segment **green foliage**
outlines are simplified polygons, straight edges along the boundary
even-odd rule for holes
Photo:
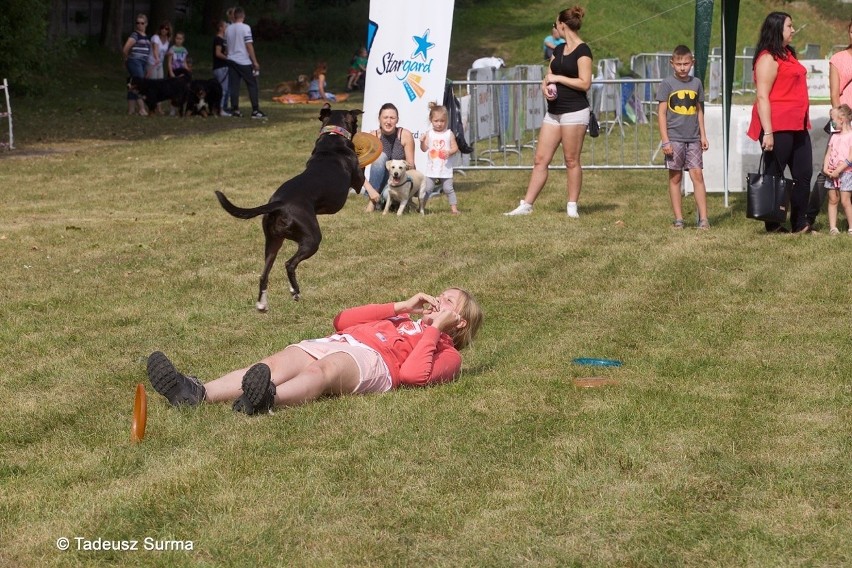
[[[530,217],[504,218],[525,189],[529,172],[470,172],[455,177],[462,216],[451,216],[445,197],[430,200],[428,216],[364,214],[365,198],[353,195],[341,213],[320,218],[324,238],[319,253],[299,266],[303,301],[290,301],[282,264],[295,247],[287,242],[271,278],[269,314],[252,309],[263,258],[260,220],[240,221],[222,212],[211,191],[222,188],[238,205],[262,204],[282,181],[301,171],[317,134],[317,106],[274,106],[262,92],[269,121],[125,117],[120,84],[101,79],[91,91],[93,70],[74,69],[76,80],[63,96],[20,106],[21,151],[0,160],[3,176],[0,216],[0,362],[3,411],[0,415],[0,566],[572,566],[846,566],[851,562],[852,372],[842,284],[851,279],[849,237],[765,235],[760,224],[745,219],[741,194],[725,209],[720,194],[710,196],[711,231],[672,231],[664,171],[585,171],[580,220],[565,218],[565,170],[554,169]],[[181,368],[208,380],[303,337],[325,335],[335,312],[347,305],[396,299],[454,284],[474,290],[487,316],[457,383],[429,389],[327,400],[261,417],[236,416],[225,403],[189,410],[171,409],[149,388],[147,437],[140,445],[128,442],[132,401],[150,350],[165,349]],[[192,552],[59,552],[54,542],[62,536],[112,540],[154,538],[194,541]],[[571,364],[574,356],[618,357],[623,368],[594,370]],[[616,387],[583,390],[573,387],[572,378],[596,375],[619,380]],[[691,199],[686,199],[686,218],[695,218]]]
[[[60,38],[52,43],[48,40],[48,17],[49,0],[9,0],[6,5],[0,12],[0,51],[3,55],[0,59],[0,78],[7,78],[16,95],[43,92],[53,83],[53,75],[60,65],[69,61],[75,56],[78,42]]]
[[[849,566],[852,535],[852,365],[844,283],[852,279],[850,237],[765,235],[760,224],[745,219],[743,195],[710,196],[711,231],[671,231],[665,172],[586,170],[578,220],[565,218],[565,172],[554,168],[531,217],[506,218],[530,179],[527,171],[472,172],[455,177],[462,216],[451,216],[445,198],[431,199],[429,216],[364,214],[364,198],[353,195],[340,214],[320,218],[324,239],[319,252],[299,267],[303,301],[290,301],[282,264],[294,246],[287,242],[271,278],[271,312],[259,315],[252,308],[263,257],[260,220],[240,221],[222,212],[211,191],[222,188],[239,205],[263,204],[281,181],[301,172],[316,136],[318,107],[273,105],[273,86],[303,62],[264,43],[261,100],[270,120],[127,117],[121,68],[112,55],[89,49],[57,73],[63,96],[31,97],[16,109],[17,151],[1,155],[0,212],[0,400],[0,566]],[[487,315],[459,382],[430,389],[334,399],[251,419],[218,404],[192,410],[171,409],[150,389],[147,437],[138,446],[128,443],[132,397],[150,350],[165,349],[181,368],[208,380],[303,337],[327,334],[333,314],[346,305],[401,298],[420,289],[434,291],[453,283],[473,290]],[[57,538],[192,540],[194,550],[169,552],[58,551]],[[536,44],[546,12],[537,5],[535,19],[511,12],[497,35],[518,62],[530,57],[520,46]],[[594,370],[571,364],[574,356],[619,357],[623,368]],[[617,379],[619,386],[578,390],[571,379],[593,375]],[[483,33],[451,50],[462,66],[473,45],[492,47]],[[684,200],[686,218],[695,218],[691,199]],[[478,20],[459,12],[461,24]]]

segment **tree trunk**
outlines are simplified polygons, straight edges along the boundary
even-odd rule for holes
[[[205,0],[203,4],[202,11],[201,27],[200,32],[205,35],[211,34],[215,34],[217,30],[218,21],[226,19],[225,12],[225,4],[224,0]]]
[[[277,0],[277,7],[279,12],[284,16],[289,16],[293,9],[295,4],[295,0]]]
[[[101,45],[112,51],[120,51],[123,45],[122,28],[122,22],[124,7],[124,0],[104,0],[100,40]]]
[[[185,23],[183,18],[177,18],[181,20],[176,23],[176,0],[152,0],[148,16],[149,23],[148,30],[149,34],[154,34],[158,32],[161,23],[165,21],[171,22],[173,34],[177,31],[185,31]]]
[[[51,44],[55,44],[57,40],[66,35],[66,31],[63,26],[63,17],[64,13],[63,9],[65,4],[64,0],[50,0],[48,31],[48,42]]]

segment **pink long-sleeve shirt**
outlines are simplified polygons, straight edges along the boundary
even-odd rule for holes
[[[450,382],[459,375],[461,368],[461,356],[449,336],[436,328],[411,319],[408,314],[395,315],[393,303],[383,304],[372,304],[343,310],[334,320],[334,327],[337,333],[348,334],[378,352],[388,367],[394,389],[401,385],[420,386]]]

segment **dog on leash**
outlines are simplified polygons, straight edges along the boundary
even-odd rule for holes
[[[128,89],[144,99],[150,116],[156,113],[158,103],[169,100],[172,106],[183,117],[189,93],[189,80],[184,77],[179,77],[164,79],[154,79],[130,77],[128,81]]]
[[[399,202],[399,207],[397,212],[398,216],[402,215],[411,199],[417,196],[420,215],[425,214],[425,175],[415,169],[408,169],[406,160],[388,160],[385,165],[389,173],[388,183],[383,193],[388,192],[385,196],[385,207],[383,211],[383,215],[388,213],[392,201]]]
[[[256,308],[260,311],[268,311],[268,277],[285,238],[297,243],[297,251],[285,264],[293,300],[300,300],[300,289],[296,277],[296,267],[317,252],[322,237],[317,215],[335,213],[341,210],[347,201],[350,187],[359,193],[366,179],[351,139],[358,130],[358,116],[362,114],[362,110],[332,110],[327,102],[318,114],[323,126],[303,172],[286,181],[275,191],[266,205],[250,208],[236,207],[219,191],[214,192],[222,206],[230,215],[243,219],[249,219],[263,214],[262,225],[265,237],[265,265],[260,281]]]
[[[276,86],[275,91],[279,94],[306,94],[308,91],[310,81],[307,75],[300,74],[295,81],[283,81]]]

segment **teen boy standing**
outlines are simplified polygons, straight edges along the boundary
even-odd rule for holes
[[[231,103],[232,115],[240,118],[239,103],[239,96],[241,80],[246,82],[252,107],[252,118],[265,119],[266,115],[259,110],[257,77],[260,67],[254,49],[251,27],[244,23],[245,13],[243,8],[238,7],[234,9],[234,21],[225,31],[229,69],[229,87]]]

